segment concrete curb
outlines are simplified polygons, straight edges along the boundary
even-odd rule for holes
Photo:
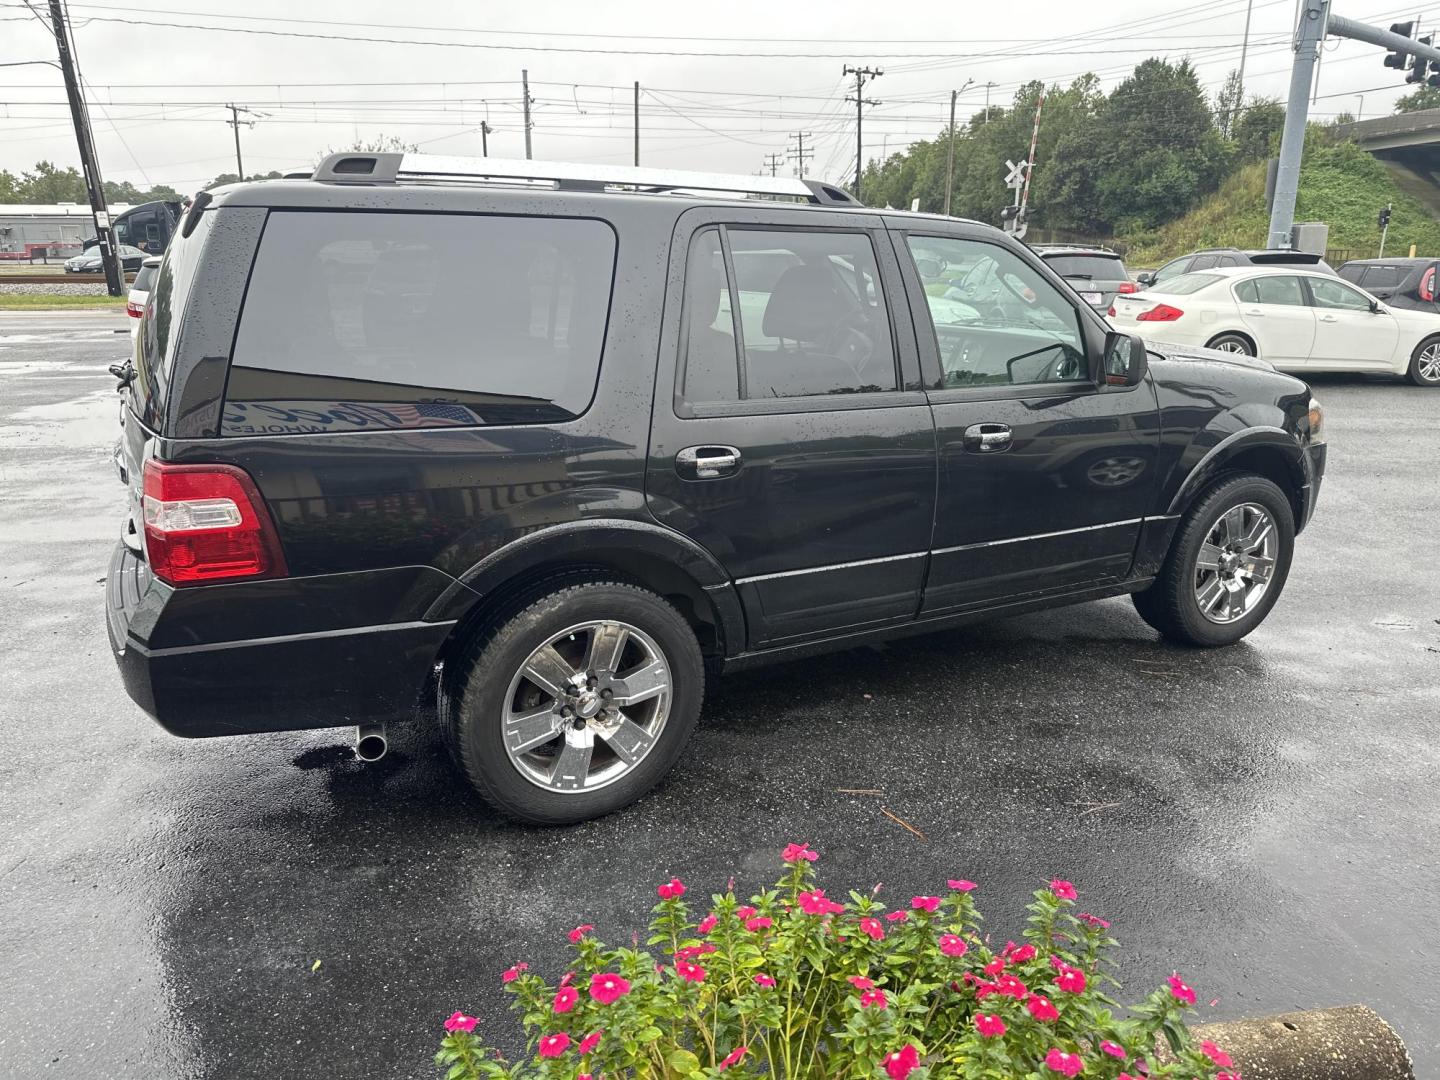
[[[1340,1007],[1281,1014],[1268,1017],[1200,1025],[1191,1029],[1196,1039],[1212,1040],[1229,1054],[1245,1080],[1414,1080],[1414,1069],[1405,1046],[1393,1028],[1375,1012],[1364,1005],[1354,1004]]]

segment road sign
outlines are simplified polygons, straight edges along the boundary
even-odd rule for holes
[[[1028,164],[1024,162],[1016,163],[1007,159],[1006,164],[1008,171],[1005,178],[1005,186],[1012,189],[1018,190],[1023,186]]]

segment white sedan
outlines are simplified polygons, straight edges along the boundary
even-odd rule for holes
[[[1440,387],[1440,315],[1391,307],[1335,276],[1287,267],[1244,266],[1183,274],[1143,293],[1117,296],[1109,314],[1115,328],[1158,342],[1207,347],[1259,357],[1287,372],[1370,372],[1403,375],[1416,385]]]

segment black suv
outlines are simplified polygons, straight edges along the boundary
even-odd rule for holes
[[[1437,259],[1424,257],[1402,257],[1391,259],[1348,260],[1339,269],[1339,275],[1344,279],[1359,286],[1392,307],[1440,314],[1440,299],[1437,295],[1436,282]]]
[[[119,463],[131,506],[108,578],[108,629],[128,693],[172,734],[191,737],[355,725],[362,758],[383,752],[383,729],[433,699],[445,742],[480,793],[517,819],[566,823],[613,810],[643,794],[675,763],[699,716],[708,671],[724,671],[986,618],[1128,593],[1147,622],[1176,641],[1223,646],[1251,632],[1279,598],[1296,534],[1312,515],[1325,460],[1320,410],[1304,383],[1251,358],[1147,348],[1112,329],[1031,251],[985,224],[864,208],[833,187],[795,180],[406,155],[335,155],[309,179],[232,186],[194,200],[149,295],[133,362],[116,368],[125,400]],[[920,273],[964,266],[966,296]]]
[[[1171,260],[1152,272],[1142,272],[1135,278],[1140,285],[1147,288],[1183,274],[1207,269],[1250,265],[1298,267],[1324,273],[1336,273],[1320,255],[1296,250],[1223,248],[1202,250]]]
[[[1107,248],[1070,245],[1034,245],[1033,250],[1078,292],[1082,299],[1099,310],[1105,311],[1113,304],[1117,295],[1131,294],[1137,291],[1137,286],[1128,273],[1121,255]]]

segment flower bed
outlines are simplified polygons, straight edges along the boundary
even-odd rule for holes
[[[1116,983],[1108,976],[1109,922],[1074,909],[1078,894],[1070,883],[1059,879],[1034,893],[1022,941],[994,949],[981,934],[972,881],[950,880],[944,896],[916,896],[906,906],[887,911],[872,893],[837,901],[814,885],[816,853],[793,843],[781,854],[786,869],[777,884],[742,903],[731,888],[694,914],[679,878],[659,886],[647,946],[661,946],[661,959],[639,948],[609,948],[584,924],[569,932],[576,960],[553,986],[519,962],[501,975],[530,1038],[532,1058],[506,1063],[475,1034],[476,1019],[459,1012],[450,1017],[436,1062],[448,1080],[507,1077],[581,1080],[688,1077],[931,1080],[1053,1080],[1078,1076],[1098,1080],[1240,1080],[1227,1055],[1212,1043],[1193,1044],[1183,1020],[1196,995],[1177,974],[1126,1013],[1101,988]],[[1174,1052],[1173,1061],[1157,1062],[1152,1052],[1162,1036]]]

